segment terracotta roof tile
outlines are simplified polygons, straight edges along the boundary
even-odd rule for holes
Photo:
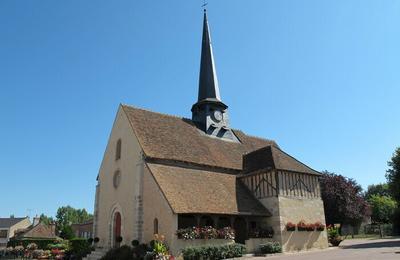
[[[147,163],[147,165],[164,194],[172,209],[176,213],[201,213],[224,214],[237,214],[256,215],[271,216],[270,212],[266,209],[234,175],[206,171],[158,164]]]
[[[275,141],[249,136],[238,130],[233,130],[241,143],[226,141],[207,136],[194,125],[191,120],[153,112],[125,105],[121,105],[126,114],[132,126],[146,156],[155,158],[175,160],[189,162],[211,166],[242,170],[242,155],[269,145],[278,147]]]

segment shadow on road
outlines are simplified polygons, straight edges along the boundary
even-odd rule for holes
[[[394,247],[400,247],[400,241],[381,241],[383,242],[378,242],[357,244],[345,246],[340,246],[340,248],[345,249],[356,249],[371,248],[375,248]]]

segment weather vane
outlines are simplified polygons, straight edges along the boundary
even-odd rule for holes
[[[205,9],[205,7],[209,4],[205,1],[207,0],[204,0],[203,3],[202,7]]]

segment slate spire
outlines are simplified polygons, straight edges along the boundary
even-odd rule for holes
[[[204,10],[203,31],[202,39],[201,56],[199,83],[198,100],[192,107],[192,120],[197,126],[200,129],[210,136],[231,141],[238,142],[239,141],[229,126],[228,106],[224,104],[221,100],[214,60],[207,16],[206,10]]]
[[[218,82],[213,54],[209,27],[207,18],[207,14],[206,9],[204,9],[203,32],[202,38],[201,59],[200,70],[199,83],[198,102],[205,100],[213,100],[221,101],[219,90]]]

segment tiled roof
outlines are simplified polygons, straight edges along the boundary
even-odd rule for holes
[[[149,169],[166,198],[172,209],[176,213],[201,213],[224,214],[236,215],[237,214],[254,215],[271,216],[270,212],[266,209],[234,175],[206,171],[158,164],[146,163]]]
[[[255,137],[249,136],[238,130],[234,130],[235,135],[237,136],[241,143],[226,141],[207,136],[196,127],[191,120],[153,112],[125,105],[121,105],[126,114],[132,126],[146,156],[155,158],[181,161],[211,166],[240,170],[242,169],[242,155],[269,145],[277,147],[277,145],[274,141]]]
[[[18,238],[57,238],[56,234],[55,233],[55,226],[53,225],[47,225],[43,223],[40,223],[35,226],[32,226],[25,230],[21,230],[17,235]]]
[[[8,228],[13,226],[19,222],[27,218],[25,217],[23,218],[0,218],[0,228]]]
[[[320,173],[309,167],[283,151],[279,148],[274,146],[267,146],[252,152],[244,155],[243,168],[245,172],[249,172],[265,168],[270,168],[298,172],[311,174],[320,175]]]

